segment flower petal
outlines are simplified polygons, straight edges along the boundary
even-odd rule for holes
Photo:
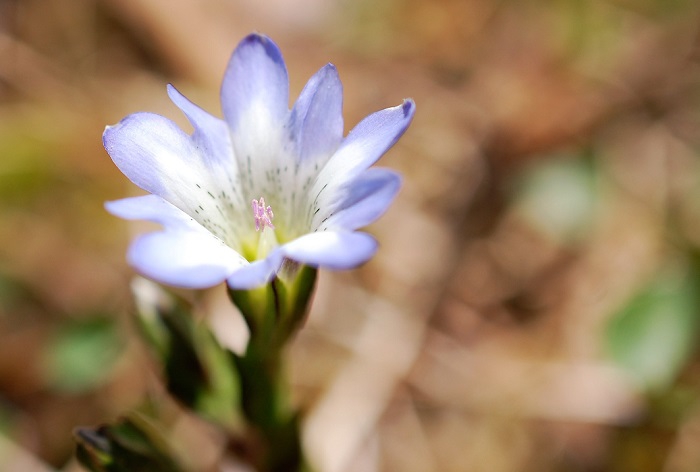
[[[342,86],[336,68],[331,64],[327,64],[316,73],[306,84],[294,106],[290,119],[290,127],[297,141],[300,162],[322,167],[338,146],[342,139],[343,131],[342,102]]]
[[[221,93],[223,113],[230,127],[237,132],[245,132],[251,125],[249,120],[251,114],[266,121],[273,120],[279,123],[285,118],[288,110],[289,96],[288,74],[280,50],[270,38],[259,34],[251,34],[241,41],[234,52],[228,65],[222,84]]]
[[[193,103],[185,97],[173,86],[169,84],[167,87],[167,93],[173,102],[187,117],[194,129],[192,137],[198,148],[202,150],[202,157],[211,160],[211,164],[234,168],[232,152],[230,140],[230,136],[226,122],[213,116]]]
[[[413,100],[405,100],[402,105],[382,110],[367,117],[358,124],[341,143],[339,148],[319,173],[312,187],[308,190],[308,194],[312,195],[312,209],[314,213],[320,209],[330,209],[323,218],[335,211],[344,199],[347,188],[357,177],[377,160],[396,142],[409,126],[415,111],[415,106]]]
[[[170,229],[200,231],[206,232],[207,230],[200,225],[191,217],[159,196],[151,195],[132,197],[114,201],[109,201],[105,203],[105,208],[112,214],[121,218],[132,220],[144,220],[154,222],[162,225]]]
[[[259,260],[241,267],[230,275],[227,280],[227,284],[233,289],[249,289],[254,288],[271,281],[279,270],[284,259],[283,253],[278,249],[267,255],[265,259]]]
[[[280,160],[289,159],[289,168],[294,164],[290,151],[286,150],[291,144],[289,133],[285,128],[289,114],[289,88],[287,71],[281,54],[276,44],[267,37],[257,34],[252,34],[245,38],[239,45],[233,54],[226,71],[221,91],[223,113],[230,129],[233,151],[241,177],[240,184],[247,199],[258,198],[258,194],[269,195],[270,202],[276,209],[281,205],[274,196],[279,195],[282,185],[281,181],[274,176],[272,171],[281,167]]]
[[[195,289],[211,287],[224,281],[234,271],[248,264],[238,253],[210,234],[202,232],[188,231],[167,231],[149,233],[137,238],[129,249],[127,258],[130,264],[143,275],[165,284],[179,287]]]
[[[201,133],[191,137],[178,128],[172,121],[153,113],[138,113],[129,116],[116,125],[106,129],[103,138],[105,147],[115,163],[126,176],[143,189],[163,198],[194,218],[223,240],[230,241],[237,230],[226,217],[224,209],[233,209],[230,213],[244,212],[248,205],[239,186],[233,183],[238,181],[236,163],[230,156],[227,163],[222,156],[209,154],[210,150],[214,152],[224,152],[221,147],[226,145],[226,139],[218,135],[222,129],[228,134],[227,128],[217,127],[207,130],[207,139]],[[206,139],[213,148],[199,145],[198,139]],[[183,105],[186,112],[195,114],[194,108]],[[174,95],[181,106],[184,101]]]
[[[296,261],[312,266],[321,266],[331,269],[347,269],[355,267],[369,260],[377,250],[377,242],[373,237],[365,233],[353,232],[322,231],[308,234],[294,240],[280,247],[285,256]]]
[[[213,173],[209,165],[210,159],[206,157],[189,136],[177,127],[171,120],[152,113],[137,113],[128,116],[116,125],[107,127],[102,138],[105,148],[118,168],[136,185],[149,192],[161,196],[186,212],[192,205],[193,194],[202,193],[202,187],[210,190]]]
[[[400,189],[401,183],[401,178],[399,174],[387,169],[373,168],[367,170],[355,181],[349,187],[347,195],[340,203],[335,211],[321,223],[318,222],[322,216],[318,216],[313,225],[321,230],[332,229],[355,230],[371,223],[381,216],[387,209]]]
[[[171,121],[161,116],[150,113],[137,113],[128,116],[114,126],[108,126],[103,135],[103,145],[116,165],[133,183],[147,191],[166,198],[171,194],[171,190],[187,176],[191,175],[190,164],[197,161],[195,150],[189,141],[189,137],[184,133]]]
[[[360,172],[375,163],[404,133],[412,120],[415,110],[415,103],[409,99],[399,106],[385,109],[368,116],[352,129],[321,173],[319,180],[330,180],[331,176],[344,176],[345,180],[353,178]]]
[[[104,204],[109,212],[122,218],[144,220],[161,224],[165,227],[165,231],[146,234],[138,238],[129,249],[128,261],[142,274],[166,284],[189,288],[202,288],[221,283],[233,271],[248,264],[242,256],[226,245],[188,215],[157,195],[146,195],[108,202]]]

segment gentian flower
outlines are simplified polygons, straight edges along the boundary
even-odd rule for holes
[[[168,96],[190,121],[194,132],[189,136],[168,119],[153,113],[135,113],[105,130],[102,143],[118,168],[148,195],[107,202],[108,211],[121,218],[153,221],[164,229],[137,237],[128,251],[128,261],[138,272],[161,283],[188,288],[205,288],[226,281],[232,289],[250,289],[272,280],[286,261],[317,267],[346,270],[371,259],[378,246],[374,237],[356,230],[374,221],[387,209],[400,187],[400,175],[387,169],[369,168],[398,140],[410,123],[416,107],[412,101],[371,114],[343,138],[342,87],[335,67],[331,63],[317,71],[304,88],[290,111],[288,72],[276,43],[264,36],[252,33],[237,46],[226,69],[221,90],[223,121],[202,110],[169,85]]]

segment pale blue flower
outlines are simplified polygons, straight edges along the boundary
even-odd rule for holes
[[[400,188],[400,176],[391,170],[369,167],[400,138],[413,117],[415,106],[412,101],[374,113],[363,120],[343,138],[342,89],[335,67],[329,64],[319,70],[306,85],[291,111],[287,70],[277,45],[264,35],[252,34],[243,40],[232,55],[223,80],[221,96],[224,119],[216,118],[190,102],[173,87],[168,85],[169,98],[185,113],[195,131],[189,136],[168,119],[152,113],[135,113],[105,131],[102,142],[115,164],[134,183],[151,194],[106,203],[107,210],[121,218],[153,221],[162,225],[164,230],[143,235],[135,240],[128,251],[128,260],[140,273],[164,284],[199,289],[226,281],[233,288],[252,288],[273,279],[286,259],[315,267],[349,269],[370,259],[378,247],[371,235],[355,231],[377,219],[388,207]]]

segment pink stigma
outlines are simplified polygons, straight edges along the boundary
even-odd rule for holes
[[[275,228],[271,220],[274,217],[271,206],[265,206],[265,202],[262,196],[259,200],[253,199],[252,202],[253,215],[254,215],[256,231],[264,230],[266,226],[271,228],[271,230]]]

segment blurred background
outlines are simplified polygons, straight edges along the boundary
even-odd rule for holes
[[[272,36],[285,54],[294,98],[311,75],[329,60],[336,64],[344,85],[346,131],[369,113],[414,97],[418,110],[410,130],[379,164],[402,171],[405,185],[393,208],[369,229],[382,243],[377,257],[358,270],[341,273],[322,272],[312,315],[288,355],[296,402],[308,411],[304,443],[321,472],[390,471],[700,471],[700,395],[700,4],[692,0],[272,0],[1,0],[0,5],[0,471],[80,471],[73,458],[73,428],[110,422],[149,399],[163,402],[174,442],[181,444],[194,470],[216,470],[222,444],[215,430],[181,411],[163,392],[154,363],[134,331],[131,271],[125,264],[125,249],[138,228],[105,213],[103,201],[140,193],[119,173],[101,146],[102,129],[134,111],[156,111],[189,128],[164,92],[170,81],[196,103],[220,117],[219,86],[228,57],[239,40],[254,30]],[[222,339],[238,345],[246,336],[220,288],[203,296],[204,311]]]

